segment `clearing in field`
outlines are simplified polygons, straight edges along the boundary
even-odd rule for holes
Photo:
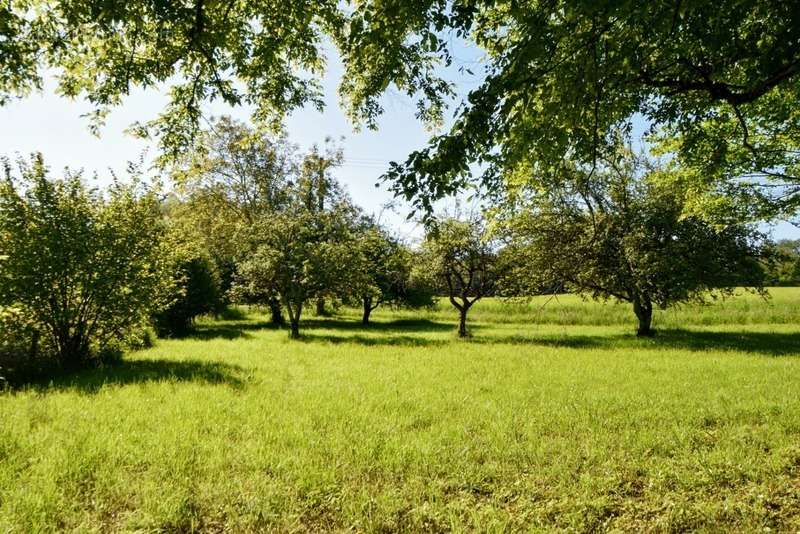
[[[262,312],[250,311],[235,319],[202,322],[193,338],[161,341],[154,348],[126,355],[125,362],[0,395],[0,531],[25,532],[56,530],[232,531],[504,531],[562,529],[797,531],[800,527],[800,315],[797,289],[777,289],[768,303],[748,295],[706,307],[687,307],[655,316],[655,339],[635,339],[629,307],[584,302],[575,297],[539,298],[526,305],[490,300],[477,304],[470,316],[473,338],[463,341],[454,336],[456,314],[444,303],[429,313],[376,310],[373,325],[363,328],[355,311],[344,310],[335,317],[305,320],[302,340],[288,340],[286,331],[270,328]]]

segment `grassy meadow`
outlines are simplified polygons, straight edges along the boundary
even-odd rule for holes
[[[228,320],[204,320],[189,339],[161,340],[152,348],[128,354],[122,363],[0,393],[0,532],[107,531],[175,532],[468,531],[624,530],[629,531],[799,531],[800,520],[800,289],[780,288],[768,302],[748,294],[708,306],[687,306],[654,315],[655,339],[634,338],[634,318],[628,306],[588,302],[574,296],[540,297],[529,303],[479,302],[470,314],[472,339],[455,338],[456,314],[445,301],[429,312],[376,310],[373,325],[362,327],[357,310],[343,310],[329,318],[305,317],[302,341],[289,341],[286,331],[268,326],[266,314],[251,310]]]

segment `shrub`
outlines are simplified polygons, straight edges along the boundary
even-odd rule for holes
[[[41,326],[32,321],[29,314],[19,306],[5,306],[0,308],[0,383],[13,382],[27,376],[35,375],[53,362],[48,362],[49,357],[52,353],[52,347],[48,346],[47,339],[41,336]]]
[[[19,163],[20,177],[13,177],[9,163],[5,162],[5,179],[0,185],[0,255],[6,258],[0,265],[0,305],[18,305],[39,329],[42,343],[47,344],[59,365],[75,367],[96,359],[129,334],[146,323],[153,312],[163,305],[173,283],[167,269],[169,264],[163,240],[164,230],[155,193],[146,190],[136,181],[126,186],[115,181],[105,196],[85,185],[79,174],[67,173],[63,179],[51,180],[39,155],[29,164]],[[14,327],[17,334],[23,331]]]
[[[202,253],[176,261],[175,274],[176,290],[172,304],[155,315],[155,323],[159,335],[178,335],[186,333],[192,328],[195,318],[200,315],[221,312],[223,305],[219,276],[211,259]]]

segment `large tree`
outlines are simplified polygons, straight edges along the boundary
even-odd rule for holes
[[[515,205],[505,221],[510,241],[506,251],[515,267],[509,277],[513,290],[527,295],[558,286],[596,298],[630,302],[638,321],[637,336],[651,336],[653,310],[688,301],[702,301],[711,296],[729,296],[739,285],[760,289],[764,280],[764,272],[760,263],[763,253],[763,236],[750,226],[739,224],[716,227],[697,216],[685,216],[685,193],[669,175],[669,171],[623,149],[601,156],[599,166],[590,169],[576,165],[560,170],[558,178],[543,178],[552,185],[541,190],[516,191]]]
[[[347,202],[345,193],[331,173],[337,167],[343,162],[343,152],[341,148],[333,143],[332,138],[325,138],[325,148],[321,149],[318,145],[313,145],[302,161],[296,191],[299,196],[298,199],[303,208],[311,214],[321,214],[330,208]],[[315,314],[321,316],[325,314],[325,293],[321,292],[317,297],[315,307]]]
[[[181,156],[172,169],[172,177],[176,185],[176,197],[166,204],[166,212],[173,226],[183,229],[184,234],[195,236],[211,255],[222,278],[222,290],[227,292],[233,279],[236,262],[244,260],[251,252],[248,241],[242,238],[248,228],[261,218],[280,212],[289,206],[290,185],[300,178],[300,157],[295,146],[291,144],[284,133],[275,134],[257,129],[225,116],[213,121],[209,128],[200,132],[194,147]],[[261,294],[255,300],[270,307],[273,322],[282,323],[281,307],[277,295]]]
[[[588,2],[581,0],[500,0],[489,2],[470,0],[377,1],[213,2],[208,0],[107,2],[96,0],[15,0],[0,7],[0,102],[40,86],[45,72],[55,74],[61,94],[85,98],[95,105],[98,120],[135,88],[167,87],[170,100],[163,114],[150,126],[168,150],[178,155],[199,129],[203,103],[213,100],[253,107],[255,119],[266,123],[301,105],[323,106],[320,80],[331,45],[338,49],[346,69],[340,92],[354,120],[372,124],[381,111],[380,96],[392,85],[419,99],[418,116],[437,120],[453,87],[442,79],[436,67],[457,61],[452,44],[466,41],[487,51],[483,80],[460,107],[452,128],[391,173],[398,192],[417,198],[419,206],[429,208],[428,201],[456,188],[470,161],[490,160],[507,169],[532,151],[543,166],[558,160],[567,152],[583,161],[592,161],[608,133],[638,114],[679,134],[679,151],[686,156],[706,157],[709,146],[720,149],[711,160],[717,170],[797,176],[791,165],[799,139],[795,106],[800,88],[800,14],[794,3],[783,0],[657,0],[649,2]]]
[[[428,57],[450,62],[453,58],[448,31],[469,39],[488,52],[483,80],[460,107],[450,130],[433,138],[429,147],[412,154],[404,164],[394,166],[389,174],[395,191],[414,201],[417,207],[430,212],[434,200],[470,182],[470,162],[485,162],[484,184],[494,187],[503,171],[532,163],[546,171],[566,157],[592,165],[618,128],[630,129],[635,120],[652,125],[674,141],[671,150],[704,171],[698,180],[747,178],[753,185],[769,185],[766,196],[783,204],[798,200],[800,131],[796,103],[800,98],[800,12],[795,3],[781,0],[659,0],[644,2],[592,2],[573,0],[505,0],[490,2],[427,0],[409,17],[398,2],[368,2],[361,4],[352,17],[346,57],[346,84],[367,119],[379,108],[377,96],[387,83],[404,77],[382,54],[405,40],[419,39]]]
[[[134,89],[164,90],[169,97],[165,110],[157,117],[138,125],[133,131],[157,135],[166,153],[177,157],[190,147],[200,128],[204,105],[212,101],[251,108],[254,119],[261,124],[274,125],[291,110],[307,105],[320,109],[324,105],[321,80],[329,53],[349,47],[350,15],[354,5],[333,0],[293,1],[255,0],[246,2],[201,0],[108,2],[97,0],[16,0],[0,4],[0,105],[43,86],[45,76],[55,77],[59,94],[86,99],[94,106],[91,125],[99,125],[111,109],[121,104]],[[394,65],[395,84],[401,89],[413,92],[433,66],[419,44],[389,41],[383,61]],[[401,8],[408,16],[418,12],[417,6],[408,3]]]

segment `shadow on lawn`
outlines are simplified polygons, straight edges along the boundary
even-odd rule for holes
[[[516,336],[475,338],[472,342],[485,343],[513,343],[575,348],[628,349],[676,349],[694,351],[727,350],[754,353],[771,356],[800,355],[800,333],[733,332],[695,331],[671,329],[673,330],[659,330],[654,338],[638,338],[631,334],[603,336],[569,335],[554,337],[536,337]]]
[[[252,336],[249,331],[280,328],[278,326],[268,322],[225,321],[208,325],[198,325],[191,331],[183,335],[174,337],[177,339],[189,339],[202,340],[223,339],[230,340],[251,338]]]
[[[185,382],[193,382],[205,384],[223,384],[239,389],[245,385],[245,373],[241,367],[224,363],[193,360],[123,360],[123,361],[101,367],[61,374],[53,378],[29,383],[36,389],[73,389],[88,393],[95,393],[105,385],[122,385],[168,381]]]
[[[343,336],[318,334],[305,332],[301,332],[301,336],[299,341],[308,343],[321,342],[337,344],[350,343],[368,346],[439,346],[447,344],[449,340],[442,339],[436,340],[410,335],[391,335],[371,336],[359,335],[359,334]]]
[[[373,321],[366,325],[362,324],[360,320],[332,319],[326,319],[310,319],[301,321],[301,331],[304,329],[327,329],[353,331],[368,332],[400,332],[398,333],[438,332],[450,330],[455,330],[456,324],[435,322],[428,319],[402,319],[383,322],[377,321]]]
[[[481,335],[482,325],[471,325],[470,330],[477,335],[466,342],[485,344],[522,344],[573,348],[626,349],[677,349],[693,351],[726,350],[754,353],[771,356],[800,355],[800,333],[738,332],[698,331],[674,329],[659,330],[654,338],[638,338],[631,334],[600,336],[572,334],[554,336],[502,335]],[[376,321],[364,326],[359,320],[323,317],[304,319],[301,323],[301,341],[309,343],[319,342],[339,344],[350,343],[368,346],[440,346],[456,341],[455,337],[438,336],[434,340],[417,334],[455,332],[455,323],[433,321],[429,319],[403,319],[383,322]],[[249,338],[253,330],[286,328],[265,321],[253,322],[234,320],[199,326],[185,338],[206,340],[222,338],[227,339]]]
[[[450,341],[446,339],[430,339],[413,334],[435,332],[454,331],[455,327],[450,324],[440,323],[425,319],[406,319],[383,322],[372,322],[365,326],[359,321],[351,321],[339,319],[312,319],[301,322],[301,336],[300,341],[309,342],[322,342],[338,344],[345,343],[351,343],[369,346],[425,346],[444,345]],[[316,333],[317,330],[332,330],[346,333],[345,335]]]

